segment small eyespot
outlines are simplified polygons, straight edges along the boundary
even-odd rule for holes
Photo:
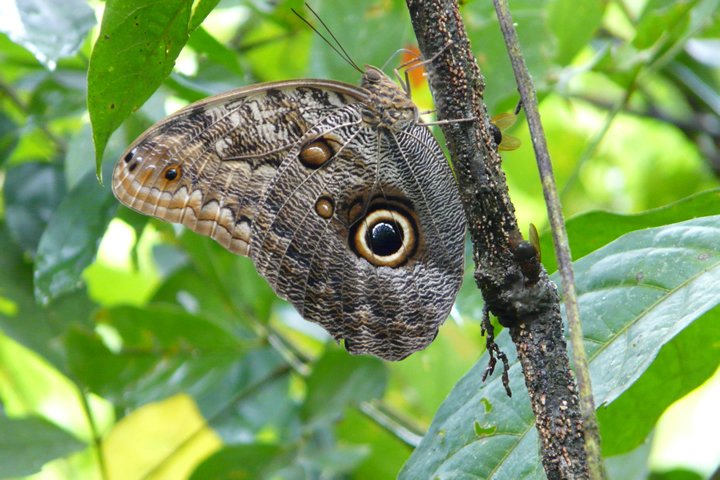
[[[138,164],[138,162],[133,162],[128,168],[129,171],[132,172],[137,168]]]
[[[332,200],[328,197],[322,197],[316,202],[315,207],[316,212],[321,218],[329,219],[333,216],[334,208]]]
[[[127,163],[131,162],[130,161],[135,155],[137,153],[138,147],[135,147],[125,155],[124,160]]]
[[[165,170],[164,176],[166,180],[171,181],[175,180],[176,179],[180,176],[180,172],[178,167],[169,167],[169,168]]]
[[[332,157],[333,153],[329,145],[322,139],[318,139],[303,147],[299,155],[299,158],[304,165],[309,168],[314,169],[318,168],[323,165]]]
[[[350,231],[350,240],[352,249],[359,255],[375,266],[384,266],[395,267],[405,264],[415,252],[418,241],[418,231],[414,220],[410,214],[402,208],[389,205],[385,205],[372,211]]]

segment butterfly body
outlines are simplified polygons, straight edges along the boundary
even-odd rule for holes
[[[121,202],[139,212],[180,224],[211,237],[233,253],[250,256],[256,268],[280,297],[289,300],[305,319],[318,323],[353,354],[369,353],[388,360],[399,360],[428,345],[449,313],[462,280],[465,223],[455,181],[440,147],[428,129],[418,124],[417,108],[404,91],[377,68],[367,67],[361,87],[325,80],[303,80],[267,83],[240,89],[192,104],[150,128],[119,159],[113,175],[113,191]]]

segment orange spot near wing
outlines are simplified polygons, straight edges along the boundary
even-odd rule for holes
[[[416,64],[412,64],[408,74],[410,80],[411,86],[413,89],[420,86],[426,81],[425,76],[425,69],[421,66],[413,66]],[[402,53],[401,60],[401,64],[405,64],[416,59],[421,60],[420,52],[417,46],[413,45],[403,47],[410,52],[404,51]]]

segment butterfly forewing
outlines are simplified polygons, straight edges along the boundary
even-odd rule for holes
[[[238,90],[202,101],[184,108],[148,130],[122,155],[113,174],[113,191],[120,201],[134,210],[172,222],[181,223],[199,233],[211,236],[234,253],[247,255],[250,241],[251,221],[256,212],[256,206],[268,183],[274,178],[277,168],[307,130],[332,110],[358,100],[363,93],[359,88],[337,82],[325,82],[312,86],[296,82],[277,82]]]
[[[197,232],[214,238],[232,252],[248,256],[279,296],[290,301],[305,319],[318,323],[353,354],[368,353],[390,360],[398,360],[429,345],[450,311],[462,279],[465,224],[455,182],[441,150],[430,132],[412,121],[417,109],[402,91],[378,70],[370,66],[361,88],[337,82],[310,80],[266,84],[231,92],[189,106],[149,129],[119,160],[113,176],[113,191],[124,204],[142,213],[183,224]],[[404,109],[390,111],[396,103]]]

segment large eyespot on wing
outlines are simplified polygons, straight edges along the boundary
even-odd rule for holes
[[[280,82],[252,86],[206,99],[184,108],[150,128],[126,150],[116,164],[112,180],[113,191],[121,203],[141,213],[184,225],[198,233],[212,237],[233,253],[247,255],[250,242],[252,221],[265,189],[276,174],[277,168],[298,140],[330,111],[359,100],[366,93],[360,88],[338,82],[309,80]]]

